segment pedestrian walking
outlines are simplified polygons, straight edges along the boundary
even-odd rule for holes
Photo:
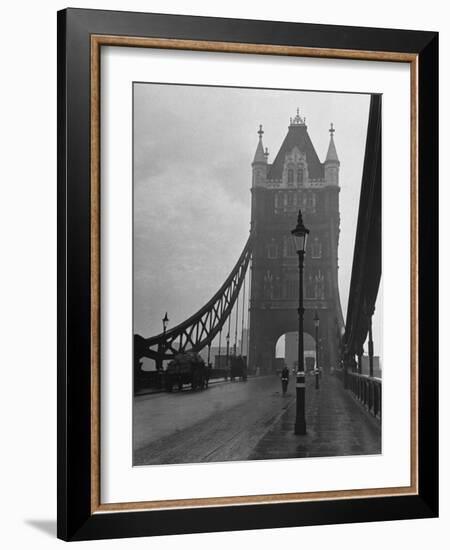
[[[289,371],[286,365],[284,367],[281,373],[282,390],[282,394],[283,396],[286,394],[289,380]]]

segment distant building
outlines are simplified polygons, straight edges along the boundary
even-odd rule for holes
[[[298,362],[298,332],[290,332],[285,335],[285,361],[288,368],[292,369],[297,366]],[[304,357],[315,357],[315,341],[310,335],[305,333],[304,336]]]
[[[222,337],[222,343],[219,354],[219,346],[211,346],[209,355],[210,357],[210,362],[214,365],[219,361],[218,357],[220,356],[220,363],[223,367],[226,364],[222,361],[226,361],[222,357],[226,358],[226,341]],[[244,328],[241,336],[240,332],[239,335],[243,338],[238,340],[236,346],[236,354],[241,355],[245,357],[247,356],[248,342],[248,329]],[[204,347],[204,348],[198,352],[203,359],[207,364],[208,358],[208,347]],[[231,340],[230,337],[229,353],[230,357],[234,352],[234,334]]]
[[[293,369],[297,365],[298,359],[298,334],[292,332],[285,335],[285,362],[289,369]]]
[[[219,347],[217,346],[215,347],[211,347],[210,352],[210,362],[214,364],[214,357],[219,354]],[[206,347],[199,352],[199,354],[203,359],[207,364],[208,358],[208,348]],[[226,350],[223,345],[221,347],[221,355],[225,355],[226,354]]]

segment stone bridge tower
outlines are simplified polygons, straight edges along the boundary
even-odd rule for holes
[[[299,208],[302,210],[304,222],[310,231],[305,258],[304,285],[304,331],[314,337],[313,315],[317,309],[320,318],[321,364],[325,370],[337,365],[339,360],[339,344],[344,325],[338,286],[338,252],[340,215],[339,210],[339,161],[334,142],[334,129],[332,123],[330,129],[330,141],[327,155],[323,164],[319,159],[308,133],[305,118],[301,117],[297,108],[297,115],[291,119],[287,134],[272,164],[268,162],[268,153],[263,146],[263,131],[260,125],[259,139],[252,166],[252,189],[251,221],[255,239],[253,249],[251,279],[250,314],[249,368],[260,367],[264,373],[274,370],[275,349],[278,338],[285,333],[298,331],[298,259],[290,231],[295,227]]]

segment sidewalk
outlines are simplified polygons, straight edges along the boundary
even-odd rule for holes
[[[249,460],[354,455],[377,454],[381,453],[381,427],[378,421],[370,416],[353,398],[349,392],[343,388],[342,383],[332,375],[324,375],[320,383],[320,390],[314,389],[314,376],[307,376],[306,399],[306,416],[307,434],[303,436],[295,435],[294,431],[296,408],[295,399],[283,415],[261,439],[249,457]],[[291,379],[288,393],[292,398],[295,394],[295,380]]]

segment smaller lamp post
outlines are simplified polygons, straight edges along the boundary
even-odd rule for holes
[[[158,345],[158,349],[159,357],[157,361],[156,367],[159,374],[162,375],[165,349],[165,341],[163,341]],[[162,319],[163,327],[163,333],[165,336],[166,332],[167,325],[169,321],[169,320],[167,312],[166,311],[164,318]],[[161,387],[162,385],[162,379],[160,378],[159,386]]]
[[[319,318],[317,310],[316,309],[314,318],[315,332],[316,354],[315,377],[315,389],[318,390],[320,386],[319,385],[319,334],[320,318]]]
[[[166,311],[164,318],[162,319],[163,327],[163,331],[164,335],[166,333],[167,325],[169,321],[168,315]]]
[[[208,351],[207,362],[209,368],[211,365],[210,361],[211,347],[211,340],[208,344]]]
[[[304,307],[303,306],[303,269],[306,246],[309,230],[304,226],[302,218],[301,210],[299,210],[297,222],[297,226],[291,231],[299,259],[299,306],[298,311],[299,323],[298,346],[298,366],[296,384],[296,411],[295,434],[300,435],[306,435],[305,405],[305,378],[304,355],[303,326]]]

